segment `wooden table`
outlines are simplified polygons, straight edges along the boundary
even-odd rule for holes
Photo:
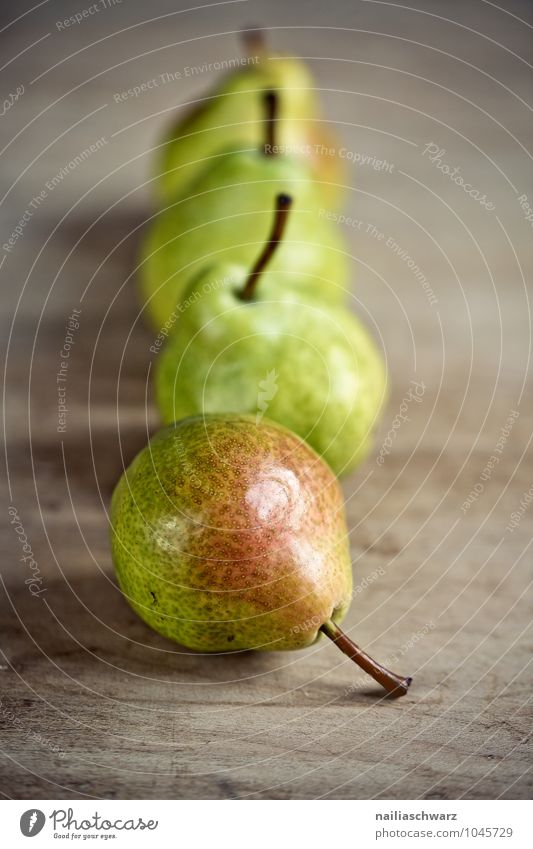
[[[2,794],[20,798],[522,798],[531,794],[530,708],[532,471],[531,466],[530,305],[525,288],[531,276],[531,228],[525,203],[533,204],[530,107],[531,9],[524,3],[423,3],[421,12],[383,2],[294,3],[251,0],[182,13],[171,0],[115,3],[67,26],[74,4],[3,2],[4,95],[25,87],[2,117],[2,245],[25,216],[9,252],[2,248],[3,337],[7,353],[5,402],[8,487],[2,530],[1,760]],[[347,165],[344,234],[353,265],[353,304],[381,341],[390,371],[391,395],[372,457],[345,482],[357,594],[345,626],[360,644],[415,680],[408,698],[387,702],[327,640],[302,653],[198,657],[153,634],[129,609],[114,584],[108,546],[106,513],[114,482],[157,425],[149,384],[151,334],[141,322],[132,279],[139,229],[151,212],[150,153],[172,111],[209,89],[217,74],[185,70],[240,55],[236,30],[258,22],[272,28],[271,41],[280,50],[309,58],[330,128],[339,134],[338,154]],[[57,384],[69,316],[77,316],[64,384]],[[170,81],[117,102],[115,95],[162,74]],[[65,430],[58,433],[58,390],[66,386]]]

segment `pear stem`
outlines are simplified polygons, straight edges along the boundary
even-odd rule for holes
[[[278,109],[278,97],[275,91],[267,91],[264,96],[265,114],[265,143],[263,149],[264,154],[268,156],[275,155],[276,149],[276,125]]]
[[[241,31],[241,38],[245,52],[248,57],[253,57],[257,55],[263,57],[266,53],[266,44],[263,30],[259,27],[250,26],[248,29]]]
[[[354,643],[333,621],[329,620],[321,626],[320,630],[334,642],[342,652],[348,656],[384,688],[391,697],[397,698],[406,694],[412,681],[411,677],[402,677],[388,670],[374,660]]]
[[[279,194],[276,198],[276,206],[274,222],[272,230],[268,240],[263,250],[254,265],[240,294],[241,299],[247,301],[252,299],[258,279],[274,253],[283,235],[288,217],[288,213],[292,203],[292,198],[286,194]]]

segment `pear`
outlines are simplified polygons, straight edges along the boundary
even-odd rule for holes
[[[137,614],[156,631],[190,649],[206,652],[293,650],[312,645],[323,631],[394,696],[404,695],[410,682],[376,664],[343,634],[338,625],[349,606],[353,592],[347,530],[340,487],[329,469],[304,442],[286,429],[263,419],[258,425],[253,417],[215,415],[186,419],[158,432],[123,474],[113,494],[110,519],[112,553],[120,588]]]
[[[386,393],[385,371],[381,356],[368,332],[352,313],[343,308],[327,307],[320,303],[302,303],[293,290],[307,286],[304,275],[277,270],[274,260],[289,215],[290,197],[281,194],[277,200],[273,229],[267,244],[251,270],[244,265],[224,264],[205,271],[194,281],[185,301],[178,328],[160,355],[155,371],[156,400],[164,423],[195,414],[222,412],[267,414],[269,418],[289,428],[306,440],[337,474],[347,473],[365,457],[371,445],[372,431]]]
[[[307,160],[316,180],[320,182],[323,196],[329,205],[337,205],[346,179],[342,161],[337,154],[338,147],[334,137],[324,128],[318,116],[314,82],[306,65],[300,59],[268,53],[260,32],[254,29],[246,40],[247,55],[242,58],[240,67],[228,75],[219,86],[183,119],[173,123],[162,143],[157,164],[155,187],[158,205],[165,205],[186,192],[190,184],[210,163],[210,158],[225,148],[239,149],[258,146],[263,138],[261,96],[265,90],[275,90],[278,96],[280,113],[279,144]]]
[[[175,324],[176,311],[191,280],[206,263],[234,261],[251,264],[270,227],[272,197],[279,192],[288,192],[294,196],[294,208],[284,244],[272,266],[302,273],[306,282],[302,297],[320,298],[329,302],[341,303],[345,299],[348,270],[345,246],[332,222],[324,217],[324,202],[319,196],[307,167],[297,157],[276,152],[277,96],[269,91],[264,98],[265,113],[263,145],[259,149],[222,154],[191,188],[189,195],[157,214],[148,230],[142,246],[143,259],[139,270],[142,301],[146,302],[146,312],[155,329],[160,330],[169,320]]]

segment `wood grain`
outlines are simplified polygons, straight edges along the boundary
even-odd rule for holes
[[[146,21],[186,7],[158,0],[150,4],[126,2],[61,31],[55,22],[72,13],[71,3],[46,4],[7,29],[3,92],[25,91],[2,118],[2,245],[37,194],[47,192],[10,252],[2,252],[2,337],[5,342],[7,497],[2,525],[1,792],[9,798],[525,798],[531,795],[531,548],[533,506],[519,506],[532,484],[529,304],[525,287],[531,279],[531,228],[517,198],[526,194],[532,202],[530,79],[524,60],[531,59],[527,4],[506,4],[507,13],[483,2],[424,4],[424,14],[378,3],[291,4],[250,2]],[[328,121],[356,162],[347,161],[347,214],[361,223],[338,223],[348,241],[353,267],[353,304],[379,339],[387,357],[392,392],[372,458],[344,483],[357,593],[345,625],[351,637],[385,663],[415,678],[409,695],[395,703],[382,697],[327,640],[302,653],[202,657],[185,651],[150,632],[127,607],[114,583],[107,541],[107,504],[118,475],[158,425],[149,384],[151,335],[142,322],[132,280],[140,228],[151,213],[149,181],[153,147],[173,109],[193,100],[213,83],[213,72],[187,76],[184,68],[239,55],[236,31],[251,21],[270,26],[275,47],[310,59]],[[73,309],[82,309],[68,367],[66,433],[58,433],[57,382],[66,323]],[[430,142],[445,150],[440,158],[496,205],[491,212],[449,178],[423,152]],[[181,79],[116,103],[114,95],[168,71],[182,73]],[[19,519],[38,566],[42,593],[33,597],[25,580],[32,574],[16,531]],[[103,146],[49,190],[45,185],[83,150],[103,136]],[[2,3],[2,26],[32,4]],[[423,272],[437,300],[432,304],[413,264]],[[424,386],[418,402],[408,395],[412,380]],[[400,428],[392,427],[403,401],[408,407]],[[392,429],[390,453],[377,457]],[[498,442],[513,411],[517,412],[502,444]]]

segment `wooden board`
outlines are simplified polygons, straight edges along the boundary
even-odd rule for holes
[[[531,10],[526,4],[424,3],[422,12],[381,2],[316,4],[247,1],[187,13],[170,0],[123,2],[66,27],[73,4],[46,2],[5,29],[4,95],[25,87],[2,117],[2,245],[26,216],[10,252],[1,248],[3,325],[6,359],[6,448],[8,489],[2,530],[1,784],[3,796],[19,798],[523,798],[531,794],[531,503],[531,385],[527,383],[530,349],[531,227],[522,195],[533,205],[530,108]],[[309,58],[330,128],[340,136],[335,154],[346,164],[346,205],[330,211],[345,235],[353,269],[352,307],[361,313],[386,353],[392,391],[373,456],[344,482],[357,593],[346,623],[349,633],[376,656],[415,678],[410,696],[397,702],[387,701],[326,641],[302,653],[202,657],[187,652],[152,633],[131,613],[114,584],[107,540],[107,506],[117,476],[158,425],[149,384],[151,334],[142,323],[131,277],[141,225],[151,213],[150,153],[172,111],[206,92],[218,74],[200,66],[240,56],[236,31],[251,21],[265,24],[277,49]],[[79,309],[64,384],[57,384],[69,316]],[[2,26],[31,8],[32,3],[3,2]],[[115,95],[164,74],[168,82],[117,101]],[[59,385],[66,387],[65,433],[57,433]]]

